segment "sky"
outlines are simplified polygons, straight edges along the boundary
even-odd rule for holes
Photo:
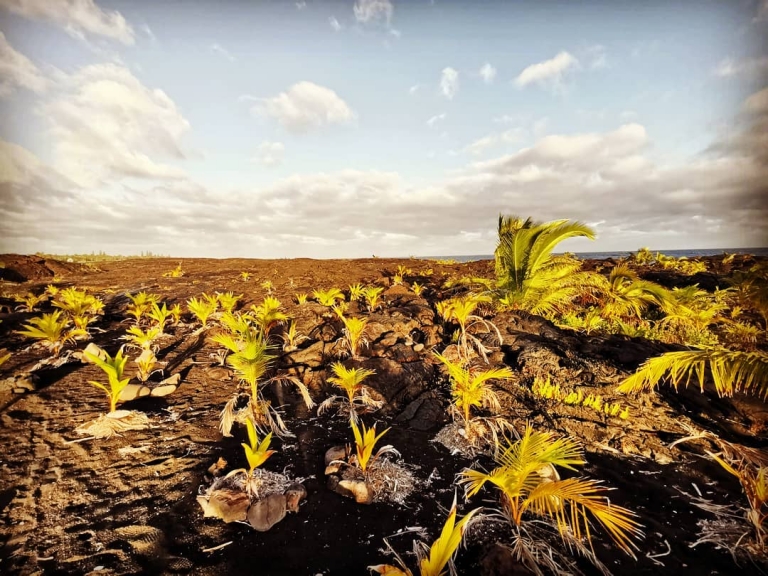
[[[499,213],[544,220],[571,219],[589,223],[597,232],[597,240],[573,239],[560,246],[571,251],[758,247],[768,245],[768,0],[645,1],[627,0],[558,1],[422,0],[271,1],[197,0],[0,0],[0,252],[69,254],[99,252],[128,255],[145,252],[182,257],[330,258],[431,256],[493,253]]]

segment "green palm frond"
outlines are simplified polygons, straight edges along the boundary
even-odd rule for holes
[[[695,380],[703,392],[707,376],[710,375],[719,396],[731,396],[736,392],[751,394],[761,397],[764,401],[768,399],[768,352],[745,352],[720,349],[702,349],[666,353],[645,362],[636,373],[624,380],[618,387],[618,392],[633,393],[655,388],[663,379],[667,379],[676,389],[682,384],[687,387],[691,380]]]

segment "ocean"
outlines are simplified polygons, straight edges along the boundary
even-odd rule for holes
[[[692,258],[702,256],[715,256],[725,254],[723,253],[749,254],[768,257],[768,247],[761,247],[759,248],[706,249],[670,250],[651,250],[652,253],[660,252],[668,256]],[[603,259],[612,258],[616,259],[629,256],[637,251],[608,251],[604,252],[578,252],[574,253],[576,257],[583,259]],[[467,262],[481,260],[489,260],[493,259],[493,254],[485,255],[456,255],[428,257],[417,257],[417,259],[444,260],[454,260],[458,262]]]

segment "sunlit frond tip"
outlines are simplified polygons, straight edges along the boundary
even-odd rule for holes
[[[682,384],[687,387],[692,379],[696,381],[702,391],[709,375],[719,396],[731,396],[737,392],[757,395],[764,400],[768,400],[768,355],[764,352],[745,352],[720,349],[703,349],[667,353],[644,362],[636,373],[624,380],[619,386],[618,391],[625,393],[634,393],[654,389],[665,377],[676,389]]]

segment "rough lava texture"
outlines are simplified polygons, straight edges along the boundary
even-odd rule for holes
[[[430,541],[435,540],[453,498],[455,474],[474,462],[451,453],[432,439],[449,420],[450,387],[431,351],[451,352],[449,339],[433,305],[453,292],[441,288],[448,276],[492,276],[493,262],[446,265],[416,260],[182,260],[183,278],[162,277],[180,262],[176,259],[135,259],[88,266],[5,254],[0,315],[0,346],[14,355],[0,370],[0,573],[11,574],[137,574],[150,573],[251,574],[255,565],[267,575],[363,574],[366,566],[392,560],[382,555],[383,538],[413,526],[425,527]],[[367,383],[384,408],[364,419],[391,428],[384,441],[397,449],[416,477],[416,488],[404,505],[378,502],[365,507],[326,489],[324,455],[329,446],[349,444],[353,439],[346,420],[331,411],[319,417],[305,408],[293,386],[265,386],[265,396],[280,410],[293,436],[272,442],[277,451],[264,467],[302,480],[308,494],[299,514],[289,514],[267,532],[204,517],[196,500],[211,465],[223,456],[231,469],[245,466],[241,445],[246,433],[237,427],[232,438],[222,438],[218,426],[219,413],[238,385],[231,372],[211,358],[216,349],[188,318],[163,337],[157,354],[168,374],[181,374],[179,390],[164,398],[141,398],[123,407],[147,413],[151,428],[97,441],[80,439],[74,429],[105,412],[106,398],[87,381],[99,378],[99,369],[76,361],[26,374],[46,353],[13,332],[34,314],[16,312],[8,293],[40,292],[56,274],[59,286],[86,287],[105,300],[105,315],[94,325],[93,342],[114,353],[127,326],[125,292],[151,291],[170,306],[207,291],[243,293],[242,308],[260,303],[267,293],[260,285],[266,279],[305,339],[294,352],[278,352],[271,374],[291,374],[303,380],[317,402],[338,391],[326,382],[332,362],[339,360],[376,371]],[[595,533],[595,553],[615,574],[730,574],[751,564],[743,558],[739,569],[729,551],[707,543],[690,548],[714,514],[693,505],[699,496],[716,504],[744,504],[739,482],[705,456],[706,441],[669,445],[694,429],[712,431],[725,439],[761,449],[768,445],[768,407],[753,397],[718,398],[711,390],[669,390],[633,397],[617,396],[615,386],[645,360],[675,347],[636,338],[579,334],[524,312],[507,312],[488,317],[502,333],[503,343],[489,354],[489,364],[513,368],[514,379],[494,386],[501,400],[502,413],[519,431],[526,424],[576,438],[584,445],[587,464],[582,472],[611,486],[610,500],[637,512],[646,532],[636,561],[617,550],[600,530]],[[347,314],[368,316],[367,344],[356,359],[342,356],[340,320],[320,304],[296,305],[295,294],[336,287],[344,290],[356,283],[384,286],[381,308],[369,314],[363,305],[351,303]],[[482,525],[457,558],[460,574],[524,574],[497,542],[509,542],[510,532],[500,525]],[[537,376],[630,406],[631,417],[626,421],[535,397],[529,388]],[[405,277],[426,286],[421,298],[392,280],[398,264],[418,272],[432,267],[434,275]],[[414,532],[390,540],[401,555],[411,549]],[[492,506],[491,490],[461,507]],[[480,455],[473,464],[490,468],[490,455]],[[239,278],[242,270],[253,274],[247,283]],[[578,564],[588,574],[596,572],[585,563]],[[681,280],[670,276],[668,286]]]

